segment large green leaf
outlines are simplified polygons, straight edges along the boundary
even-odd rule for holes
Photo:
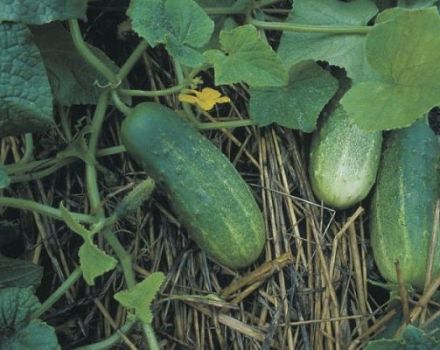
[[[22,24],[0,23],[0,137],[44,130],[53,124],[52,109],[52,96],[45,68],[39,51],[32,41],[32,36],[28,28]]]
[[[251,25],[245,25],[229,31],[222,31],[220,34],[221,51],[216,49],[206,51],[205,56],[208,62],[214,65],[215,79],[216,85],[229,84],[241,82],[245,82],[252,87],[261,87],[282,86],[287,84],[288,80],[288,75],[287,71],[281,62],[278,56],[272,49],[258,34],[256,28]]]
[[[316,122],[321,111],[338,89],[338,81],[313,61],[304,61],[293,66],[290,70],[289,82],[287,86],[282,87],[264,88],[255,88],[250,90],[250,114],[252,119],[256,121],[259,126],[263,126],[274,123],[287,127],[301,130],[305,132],[312,132],[316,127]]]
[[[130,309],[134,309],[137,317],[143,322],[149,324],[153,321],[153,315],[150,308],[153,300],[159,290],[161,285],[165,281],[165,276],[160,272],[154,272],[143,281],[135,285],[133,288],[116,293],[114,297],[120,304]]]
[[[203,55],[196,49],[203,47],[209,40],[214,28],[214,23],[199,5],[194,0],[131,0],[127,13],[132,22],[132,28],[151,45],[164,44],[170,55],[183,64],[192,67],[197,67],[204,63]]]
[[[381,339],[372,341],[366,346],[365,350],[427,350],[440,349],[440,343],[433,338],[431,334],[423,332],[423,331],[409,324],[398,338],[390,339]]]
[[[21,350],[35,349],[54,350],[60,349],[57,340],[54,329],[43,322],[39,320],[30,320],[32,313],[40,307],[40,303],[32,291],[32,288],[19,288],[14,287],[0,289],[0,349]]]
[[[23,260],[7,258],[0,254],[0,286],[5,287],[28,287],[32,286],[36,287],[40,284],[43,273],[43,269],[42,267],[29,262]]]
[[[416,8],[433,6],[434,4],[438,2],[438,0],[398,0],[398,5],[399,7],[410,8]]]
[[[99,96],[103,89],[99,86],[104,86],[108,81],[102,76],[88,63],[83,59],[74,45],[69,33],[59,22],[44,25],[32,27],[33,39],[40,51],[48,74],[50,84],[55,101],[59,104],[65,106],[80,104],[96,104]],[[108,66],[115,74],[120,68],[99,49],[89,45],[89,47],[100,60]],[[129,98],[123,101],[130,104],[132,102]],[[124,81],[123,87],[129,87]]]
[[[321,60],[327,61],[331,64],[345,68],[349,77],[355,80],[371,73],[365,58],[365,39],[364,35],[348,34],[335,34],[309,33],[289,32],[285,31],[282,35],[278,52],[284,63],[289,66],[306,59]],[[296,0],[292,11],[287,20],[288,23],[315,25],[350,26],[366,25],[369,20],[378,12],[373,0],[360,0],[348,2],[344,2],[337,0]]]
[[[71,19],[76,18],[86,19],[87,0],[0,0],[0,22],[6,21],[13,22],[19,22],[29,24],[42,24],[54,21]]]
[[[10,180],[7,174],[6,168],[5,168],[3,164],[0,163],[0,189],[2,189],[8,187],[10,183]]]
[[[343,98],[341,102],[348,113],[360,127],[369,130],[386,130],[404,127],[409,125],[433,107],[440,104],[440,30],[440,18],[435,8],[400,11],[400,15],[394,16],[389,20],[379,24],[367,36],[367,56],[371,67],[377,71],[378,75],[376,79],[356,82]]]

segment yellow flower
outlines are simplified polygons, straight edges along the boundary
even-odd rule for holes
[[[210,110],[218,103],[230,103],[230,98],[226,96],[221,96],[220,92],[214,89],[210,88],[204,88],[200,91],[191,89],[185,90],[185,92],[178,95],[179,101],[197,105],[202,109],[206,111]]]

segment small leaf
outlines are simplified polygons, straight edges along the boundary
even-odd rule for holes
[[[276,53],[272,49],[259,35],[255,27],[251,25],[244,25],[229,31],[221,31],[220,38],[221,50],[208,50],[204,54],[208,62],[214,65],[215,79],[215,84],[217,85],[238,83],[243,81],[247,83],[252,87],[259,87],[282,86],[287,84],[288,78],[287,72]]]
[[[0,163],[0,189],[2,189],[8,187],[10,183],[10,178],[8,177],[6,169],[3,164]]]
[[[197,105],[202,109],[206,111],[210,110],[217,104],[230,103],[230,98],[226,96],[221,96],[220,92],[214,89],[206,87],[208,88],[204,88],[200,91],[189,89],[178,95],[179,101]]]
[[[58,350],[60,348],[58,344],[54,329],[43,322],[39,320],[30,320],[32,313],[36,311],[41,305],[36,297],[33,293],[31,287],[27,288],[19,288],[14,287],[0,289],[0,349],[7,349],[22,350],[33,349]]]
[[[34,41],[41,53],[48,75],[50,85],[55,99],[57,103],[63,106],[68,106],[80,104],[96,104],[103,88],[98,86],[104,86],[108,81],[95,70],[89,63],[85,61],[76,48],[68,31],[59,23],[56,22],[45,25],[31,27]],[[119,67],[98,48],[88,45],[94,54],[115,73],[119,70]],[[124,102],[131,105],[131,99],[124,96]],[[128,84],[124,81],[121,86],[128,89]]]
[[[130,289],[119,292],[114,295],[114,297],[119,303],[127,308],[134,309],[137,317],[143,322],[147,324],[151,324],[153,317],[150,307],[152,302],[165,279],[165,276],[160,272],[156,272],[149,275],[146,279]]]
[[[349,77],[356,80],[370,73],[364,51],[365,35],[341,34],[283,32],[278,52],[285,65],[290,66],[306,59],[323,60],[345,69]],[[315,25],[352,26],[366,25],[371,18],[377,13],[377,8],[371,0],[361,0],[346,2],[335,0],[296,0],[292,11],[287,20],[288,23]]]
[[[108,255],[94,244],[92,243],[91,239],[87,239],[80,248],[78,255],[79,255],[80,262],[81,268],[83,272],[83,276],[86,282],[90,285],[94,285],[94,279],[109,271],[113,270],[116,267],[117,263],[116,259]]]
[[[130,5],[127,11],[127,15],[131,18],[133,30],[146,40],[153,47],[159,44],[164,44],[169,53],[177,60],[183,64],[192,67],[200,66],[204,61],[203,57],[196,49],[204,46],[209,40],[214,28],[214,23],[194,0],[131,0]]]
[[[393,19],[376,25],[367,38],[367,57],[372,68],[376,70],[378,74],[376,78],[355,83],[343,98],[341,102],[349,115],[361,128],[368,130],[386,130],[408,126],[435,106],[440,104],[440,67],[438,63],[440,59],[440,18],[435,8],[414,10],[406,10]]]
[[[7,258],[0,254],[0,285],[2,288],[9,287],[19,287],[23,288],[32,286],[35,287],[39,286],[43,273],[43,269],[42,267],[29,262],[23,260]]]
[[[42,24],[55,21],[59,21],[76,18],[86,20],[87,0],[12,0],[0,0],[0,22],[19,22],[27,24]]]
[[[28,28],[22,24],[8,23],[0,23],[0,137],[44,130],[53,125],[52,108],[52,96],[45,68],[38,49],[32,42],[32,35]]]
[[[290,70],[289,84],[285,87],[263,88],[250,90],[250,114],[252,119],[256,121],[259,126],[264,126],[272,123],[276,123],[283,126],[308,132],[312,132],[316,127],[317,120],[321,111],[338,89],[338,82],[331,74],[323,69],[313,61],[304,61],[293,66]]]

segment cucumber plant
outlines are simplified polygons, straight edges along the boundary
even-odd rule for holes
[[[131,0],[125,11],[138,42],[120,68],[100,50],[85,42],[79,21],[87,18],[87,1],[42,0],[37,7],[34,0],[0,3],[0,137],[23,135],[23,151],[13,149],[14,157],[1,157],[0,171],[1,207],[34,212],[62,222],[83,239],[79,254],[79,265],[48,298],[34,313],[40,316],[58,301],[81,277],[92,287],[97,278],[119,266],[124,278],[125,289],[114,296],[122,306],[134,311],[116,334],[90,347],[105,348],[113,346],[137,323],[143,323],[143,331],[151,349],[158,349],[159,345],[152,327],[152,316],[149,307],[165,276],[157,272],[140,282],[136,279],[131,256],[119,240],[113,225],[148,199],[154,185],[152,181],[145,182],[125,198],[113,213],[107,213],[103,207],[105,187],[100,186],[99,172],[106,171],[100,163],[101,157],[125,153],[124,144],[100,150],[99,144],[107,110],[111,104],[129,116],[122,129],[122,135],[129,152],[157,178],[158,184],[168,191],[172,205],[199,245],[220,262],[238,268],[249,264],[257,258],[264,245],[262,216],[247,186],[226,159],[204,139],[165,107],[141,104],[132,110],[130,106],[133,98],[142,100],[167,96],[169,101],[181,101],[174,109],[182,108],[186,120],[199,129],[233,128],[243,126],[265,126],[275,123],[307,133],[314,131],[319,115],[336,91],[339,80],[330,74],[326,64],[344,68],[352,84],[340,101],[349,119],[335,123],[346,146],[351,133],[363,140],[368,139],[352,122],[362,129],[377,132],[360,150],[372,165],[371,173],[366,170],[361,193],[344,200],[337,196],[350,190],[344,187],[332,193],[319,185],[319,171],[311,170],[315,190],[327,203],[343,209],[364,197],[374,177],[374,161],[380,142],[379,131],[410,126],[421,115],[440,103],[440,68],[434,63],[440,61],[440,19],[433,1],[398,1],[399,7],[387,8],[382,0],[380,13],[374,1],[297,0],[286,19],[276,19],[273,15],[287,12],[278,8],[279,0]],[[85,170],[84,179],[88,204],[84,212],[74,212],[63,205],[58,208],[27,199],[8,196],[9,187],[44,178],[73,162],[83,162]],[[227,103],[231,98],[213,92],[201,78],[210,70],[214,73],[213,85],[245,84],[249,88],[251,119],[220,119],[211,123],[203,122],[200,115],[218,103]],[[162,46],[161,55],[167,54],[173,68],[169,73],[169,85],[159,90],[146,90],[145,86],[130,87],[126,79],[145,52],[157,51]],[[210,157],[221,170],[212,169],[204,176],[202,164],[192,169],[175,147],[170,149],[169,163],[159,146],[165,140],[157,138],[155,144],[148,144],[140,132],[154,110],[165,118],[153,122],[153,129],[146,129],[153,138],[162,125],[177,136],[181,131],[180,146],[192,155],[199,154],[209,165]],[[404,255],[394,255],[404,263],[404,278],[416,286],[422,286],[427,227],[430,220],[419,219],[423,228],[422,242],[416,247],[418,258],[407,248]],[[63,149],[45,159],[35,159],[36,133],[55,129]],[[65,109],[78,105],[96,105],[90,121],[76,135]],[[393,245],[374,222],[384,221],[383,209],[400,218],[403,211],[387,208],[376,194],[373,216],[373,242]],[[233,223],[234,227],[225,233],[221,244],[236,244],[229,252],[207,243],[206,232],[216,226],[214,231]],[[405,212],[414,227],[414,211],[425,216],[436,192],[428,190],[429,182],[422,184],[421,192],[429,196],[426,206]],[[178,186],[177,172],[179,165],[189,172],[180,180],[186,184],[197,180],[204,186],[192,193]],[[411,232],[403,230],[403,239],[396,234],[400,227],[390,224],[395,242],[416,244]],[[409,170],[416,169],[414,156],[406,155],[410,164],[402,166],[409,180],[404,185],[416,196]],[[317,135],[312,160],[323,165],[327,158]],[[218,199],[211,224],[197,221],[197,215],[207,216],[207,203]],[[274,50],[264,35],[272,31],[282,31],[279,48]],[[380,270],[392,281],[393,275],[386,258],[376,252]],[[213,187],[208,180],[211,176],[228,182],[233,190]],[[428,150],[420,156],[427,174],[433,171]],[[359,165],[360,153],[355,152],[344,164]],[[234,197],[232,214],[222,210],[229,205],[224,195]],[[104,251],[98,241],[106,240],[113,253]],[[424,140],[421,132],[410,140],[413,145]],[[243,216],[253,221],[247,232],[243,220]],[[154,161],[154,149],[164,157]],[[407,267],[406,253],[415,266]],[[377,193],[387,192],[379,182]],[[324,128],[323,139],[333,133]],[[389,178],[390,191],[398,191]],[[335,164],[341,169],[340,158],[335,158]],[[59,127],[54,129],[56,113]],[[397,162],[397,150],[391,160]],[[199,106],[193,110],[188,102]],[[143,294],[149,296],[138,303]]]

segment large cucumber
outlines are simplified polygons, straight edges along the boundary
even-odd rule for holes
[[[265,232],[262,214],[248,186],[224,154],[196,130],[183,121],[174,111],[157,103],[143,103],[136,106],[134,110],[122,123],[121,132],[122,141],[128,152],[167,193],[172,207],[179,219],[188,231],[192,239],[211,257],[224,265],[234,268],[239,268],[247,266],[256,260],[261,253],[265,243]]]
[[[399,266],[404,283],[419,289],[424,287],[427,266],[428,252],[432,236],[434,211],[439,194],[439,178],[438,171],[440,152],[438,142],[433,132],[423,120],[419,120],[408,128],[396,130],[391,132],[386,144],[371,205],[371,214],[370,225],[373,254],[379,271],[386,280],[392,283],[397,283],[397,279],[395,262],[399,261]],[[440,238],[435,243],[435,252],[433,274],[437,276],[440,272]]]
[[[316,196],[327,205],[339,209],[348,208],[366,197],[375,181],[380,157],[382,141],[382,133],[365,131],[356,126],[347,116],[343,109],[340,105],[335,111],[326,118],[318,130],[313,136],[309,164],[309,174],[312,188]]]

